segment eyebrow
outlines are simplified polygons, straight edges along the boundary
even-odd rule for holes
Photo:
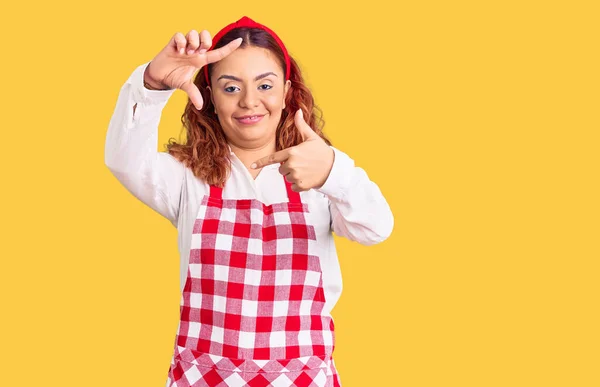
[[[242,82],[242,80],[241,79],[231,75],[222,75],[216,80],[218,81],[222,79],[228,79],[238,81],[238,82]],[[270,75],[278,76],[274,73],[272,72],[268,72],[266,73],[261,74],[254,78],[254,81],[257,81]]]

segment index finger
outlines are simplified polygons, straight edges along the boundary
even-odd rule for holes
[[[280,163],[286,161],[289,157],[289,148],[276,152],[268,156],[262,158],[258,160],[251,165],[251,168],[255,169],[264,167],[271,164]]]
[[[243,41],[242,38],[237,38],[226,45],[217,49],[209,51],[206,54],[207,59],[207,63],[213,63],[218,61],[224,58],[230,54],[236,49],[240,46]]]

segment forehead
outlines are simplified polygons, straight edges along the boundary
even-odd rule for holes
[[[218,76],[225,74],[249,78],[265,72],[271,71],[282,77],[282,70],[275,55],[267,49],[258,47],[246,47],[237,49],[225,58],[215,63],[211,76]]]

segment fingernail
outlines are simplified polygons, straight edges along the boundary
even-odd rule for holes
[[[255,169],[257,166],[256,162],[255,164],[254,162],[251,166],[252,169]]]
[[[195,51],[193,50],[188,50],[187,53],[189,55],[190,55]]]
[[[184,54],[184,48],[180,48],[179,52],[180,54]]]

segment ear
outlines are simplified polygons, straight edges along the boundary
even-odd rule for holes
[[[284,110],[286,106],[285,104],[285,101],[287,97],[287,95],[291,87],[291,81],[289,80],[287,80],[284,86],[283,106],[283,108]]]

